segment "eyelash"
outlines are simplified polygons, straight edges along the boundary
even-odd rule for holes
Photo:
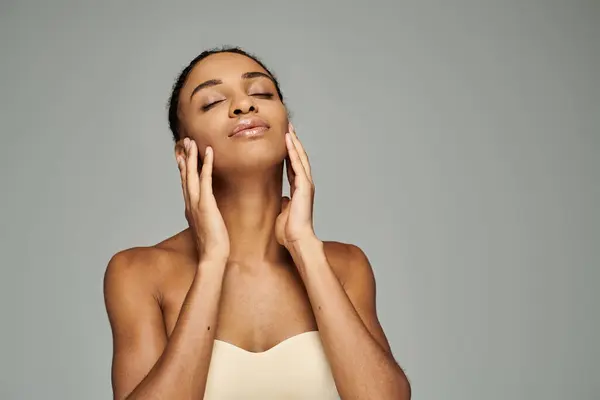
[[[214,106],[223,101],[224,100],[220,100],[206,105],[201,107],[203,111],[208,111],[210,109]]]
[[[271,99],[274,97],[273,93],[270,93],[266,92],[264,93],[257,93],[250,95],[252,96],[256,96],[263,97],[267,99]],[[204,111],[207,111],[219,103],[223,101],[224,100],[220,100],[206,105],[202,107],[203,112]]]
[[[272,93],[266,92],[264,93],[258,93],[251,95],[254,96],[258,96],[268,98],[270,99],[271,98],[274,96]]]

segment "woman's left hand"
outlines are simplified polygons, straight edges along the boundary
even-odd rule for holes
[[[291,199],[285,195],[282,199],[282,203],[281,212],[276,219],[275,228],[277,241],[288,249],[297,241],[305,239],[310,239],[315,237],[313,225],[313,220],[314,184],[312,179],[310,166],[307,155],[302,145],[297,137],[293,127],[290,123],[288,132],[285,138],[288,155],[286,162],[287,175],[290,186],[290,191]]]

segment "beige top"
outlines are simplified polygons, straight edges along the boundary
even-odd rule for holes
[[[245,350],[224,341],[215,340],[208,375],[204,400],[230,400],[255,399],[268,400],[275,399],[330,400],[339,399],[328,361],[325,356],[318,331],[309,331],[289,338],[265,351],[256,353]]]

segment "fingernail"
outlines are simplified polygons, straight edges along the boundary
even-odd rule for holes
[[[207,156],[209,152],[210,147],[208,145],[205,150],[205,156]]]

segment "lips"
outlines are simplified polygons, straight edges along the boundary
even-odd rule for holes
[[[253,132],[261,132],[270,128],[269,124],[265,121],[259,118],[251,118],[249,119],[240,120],[229,135],[229,137],[238,136]]]

